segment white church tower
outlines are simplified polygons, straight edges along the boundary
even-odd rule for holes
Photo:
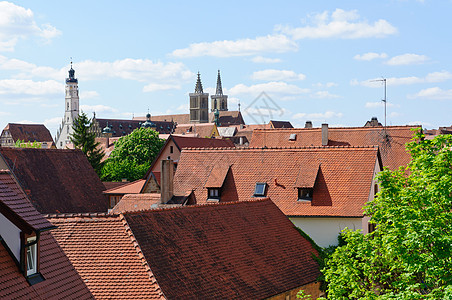
[[[66,148],[66,144],[70,143],[70,136],[72,135],[73,131],[72,127],[74,123],[74,120],[78,117],[79,113],[79,100],[78,81],[75,77],[75,72],[72,67],[72,61],[71,63],[71,67],[69,71],[69,76],[66,80],[65,97],[65,114],[59,129],[55,140],[57,148],[62,149]]]

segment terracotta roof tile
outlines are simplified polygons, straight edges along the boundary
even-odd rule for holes
[[[140,193],[141,190],[146,181],[147,180],[141,179],[135,181],[127,183],[118,187],[113,188],[105,191],[102,193],[107,194],[135,194]]]
[[[230,140],[226,139],[199,138],[195,137],[173,136],[171,136],[173,140],[179,149],[196,147],[201,148],[206,148],[229,147],[235,147],[233,143]]]
[[[315,281],[319,274],[318,265],[311,256],[315,251],[310,243],[299,234],[293,225],[269,199],[258,201],[250,201],[216,205],[188,206],[181,208],[123,214],[130,227],[155,277],[167,299],[264,299]]]
[[[44,125],[40,124],[22,124],[8,123],[4,130],[9,130],[10,133],[14,141],[21,140],[28,142],[53,142],[53,139],[48,129]]]
[[[130,183],[129,181],[124,181],[126,182],[102,182],[105,187],[106,191],[107,190],[120,187],[120,186]]]
[[[389,126],[385,129],[382,127],[362,127],[328,128],[328,146],[370,146],[374,145],[379,146],[383,164],[393,170],[401,166],[406,166],[410,160],[410,156],[405,149],[405,144],[411,140],[414,134],[412,130],[421,126]],[[252,140],[251,138],[250,147],[293,147],[322,146],[322,132],[321,128],[297,128],[293,129],[280,129],[254,130]],[[289,140],[290,134],[297,134],[296,140]],[[386,139],[385,131],[388,134]]]
[[[6,170],[0,170],[0,205],[6,206],[10,209],[20,218],[24,221],[34,230],[39,231],[44,229],[53,227],[33,206],[27,197],[14,178],[10,171]]]
[[[41,235],[40,242],[40,272],[45,279],[44,281],[33,285],[29,285],[25,278],[19,271],[13,260],[4,246],[0,242],[0,299],[94,299],[87,287],[81,279],[80,275],[75,271],[72,265],[50,232],[45,232]]]
[[[81,150],[77,150],[17,148],[0,148],[0,153],[5,159],[7,163],[22,187],[26,192],[28,197],[32,203],[40,213],[81,212],[107,212],[107,201],[102,192],[105,188],[84,154]]]
[[[117,214],[127,212],[137,211],[144,210],[148,210],[152,208],[157,208],[161,198],[160,194],[147,193],[145,194],[128,194],[123,196],[122,198],[110,212],[110,214]]]
[[[201,138],[210,138],[215,130],[216,125],[214,124],[216,123],[202,123],[200,124],[178,124],[174,131],[174,134],[179,134],[177,135],[186,134],[195,134],[199,136]]]
[[[174,195],[181,195],[193,189],[197,204],[207,203],[207,189],[205,185],[215,165],[231,166],[220,193],[221,202],[243,200],[253,196],[256,183],[261,182],[267,183],[267,194],[286,215],[293,216],[338,216],[359,217],[363,215],[362,207],[368,201],[375,169],[379,162],[378,153],[378,147],[312,147],[308,148],[280,149],[245,148],[213,149],[186,149],[182,151],[174,179]],[[312,202],[297,201],[298,196],[296,187],[298,178],[304,175],[312,177],[321,165],[318,173]]]
[[[96,299],[163,299],[159,287],[144,261],[137,245],[132,234],[118,215],[106,216],[108,215],[99,215],[55,216],[49,216],[49,220],[59,228],[53,234]]]

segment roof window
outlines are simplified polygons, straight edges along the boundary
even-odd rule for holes
[[[254,196],[265,196],[265,193],[267,184],[265,183],[256,183],[254,194]]]
[[[312,201],[313,197],[313,188],[298,188],[298,201]]]
[[[33,275],[33,274],[37,273],[37,243],[34,243],[26,248],[26,258],[27,272],[27,276]],[[27,245],[36,241],[36,237],[32,237],[27,239]]]
[[[297,136],[297,134],[293,133],[291,135],[290,133],[289,140],[291,141],[295,141]]]

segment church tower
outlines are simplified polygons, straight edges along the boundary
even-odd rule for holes
[[[220,70],[218,70],[217,82],[216,91],[215,95],[211,95],[211,111],[214,112],[217,110],[220,111],[227,111],[228,109],[227,104],[227,100],[228,96],[227,95],[223,95],[222,87],[220,74]]]
[[[209,94],[203,92],[203,89],[200,77],[199,71],[197,75],[197,80],[195,88],[195,92],[189,94],[190,100],[190,123],[207,123],[209,120],[208,106],[208,102]]]
[[[78,117],[79,113],[79,100],[78,81],[75,77],[75,71],[72,67],[72,61],[71,63],[71,67],[68,72],[70,77],[66,78],[65,99],[65,114],[59,129],[55,140],[56,144],[56,147],[61,149],[66,147],[66,144],[70,143],[70,136],[72,135],[73,131],[72,127],[74,123],[74,120]]]

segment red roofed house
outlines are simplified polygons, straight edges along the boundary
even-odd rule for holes
[[[317,299],[320,293],[317,279],[320,273],[318,265],[312,256],[318,254],[312,245],[295,229],[293,225],[268,198],[256,201],[245,201],[218,205],[188,206],[178,208],[141,211],[108,216],[95,215],[87,216],[49,216],[52,223],[58,226],[55,236],[79,273],[96,298],[123,299],[268,299],[295,299],[300,288]]]
[[[48,148],[52,147],[53,143],[53,139],[49,131],[44,125],[40,124],[22,124],[8,123],[6,127],[3,130],[0,136],[0,147],[14,147],[17,141],[20,140],[26,143],[28,142],[32,143],[37,141],[41,146],[43,148]]]
[[[93,299],[92,295],[54,238],[49,230],[56,228],[44,218],[33,206],[10,171],[0,169],[0,299]]]
[[[106,198],[102,193],[105,189],[105,187],[81,150],[61,149],[6,148],[0,146],[0,169],[8,169],[12,171],[34,206],[41,213],[73,213],[106,212],[108,207]]]
[[[177,170],[174,176],[174,195],[182,195],[192,191],[194,203],[200,204],[236,201],[252,197],[257,199],[269,197],[293,223],[313,238],[320,246],[325,247],[337,243],[337,235],[346,227],[353,229],[362,229],[364,233],[368,232],[368,217],[364,217],[362,207],[373,198],[378,187],[374,177],[381,169],[381,162],[378,147],[373,147],[315,147],[286,149],[240,148],[218,149],[186,149],[182,151]]]
[[[406,166],[411,159],[409,154],[405,148],[405,144],[411,141],[414,133],[412,129],[419,129],[422,127],[418,126],[357,127],[329,128],[327,124],[322,124],[322,128],[305,128],[283,129],[257,129],[253,131],[252,139],[250,143],[250,147],[296,147],[319,146],[379,146],[383,165],[393,170],[401,166]]]

